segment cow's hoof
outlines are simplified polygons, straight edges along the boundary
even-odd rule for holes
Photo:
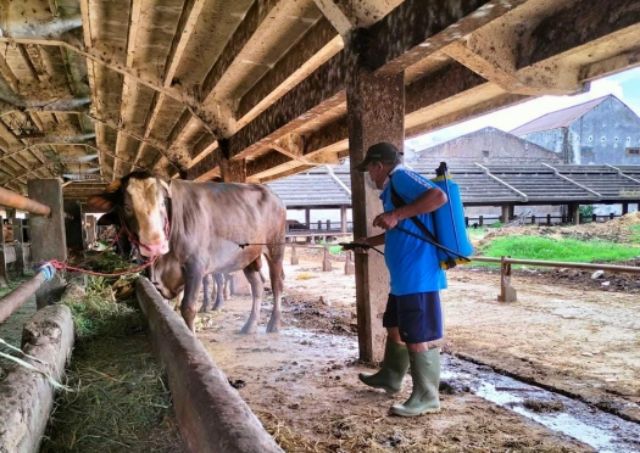
[[[266,331],[268,333],[278,333],[280,329],[280,320],[278,319],[274,320],[273,317],[269,322]]]
[[[244,335],[251,334],[255,333],[257,329],[257,322],[254,322],[248,321],[243,327],[240,332],[240,333]]]

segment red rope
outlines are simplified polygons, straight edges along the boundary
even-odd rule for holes
[[[54,259],[49,261],[53,267],[59,270],[68,270],[85,274],[96,276],[108,277],[112,277],[132,274],[137,273],[152,265],[156,261],[158,257],[157,256],[149,261],[141,265],[121,271],[109,273],[98,272],[69,265],[68,263],[63,262]]]

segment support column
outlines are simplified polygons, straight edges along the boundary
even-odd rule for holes
[[[241,183],[245,183],[247,179],[246,161],[244,159],[238,160],[230,160],[224,157],[219,161],[222,180],[226,183],[234,182]],[[217,142],[224,156],[229,156],[228,144],[228,140],[222,139]]]
[[[347,84],[347,92],[349,140],[351,171],[354,238],[378,235],[382,230],[372,227],[372,221],[382,208],[377,192],[366,187],[363,174],[355,170],[355,165],[363,159],[369,146],[382,141],[393,143],[399,150],[403,150],[404,134],[404,73],[387,76],[375,76],[356,63],[351,69]],[[375,253],[357,253],[355,259],[357,315],[360,358],[366,362],[379,361],[383,358],[384,342],[386,333],[382,325],[382,318],[389,290],[389,282],[388,273],[382,257]]]
[[[629,210],[629,203],[622,203],[622,215],[624,215],[628,214]]]
[[[310,216],[310,208],[305,208],[305,224],[308,229],[311,229]]]
[[[502,205],[504,206],[501,206],[501,214],[500,221],[504,224],[508,223],[509,221],[510,206],[506,205]]]
[[[574,203],[570,203],[568,207],[568,222],[572,223],[576,225],[580,224],[579,204]]]
[[[29,263],[28,256],[28,250],[24,243],[25,239],[23,223],[23,219],[12,218],[14,241],[15,239],[16,269],[20,275],[24,275],[28,268]]]
[[[5,248],[5,237],[4,235],[5,231],[4,222],[4,218],[0,215],[0,287],[6,287],[9,281],[8,271],[7,266],[7,256]]]
[[[64,201],[65,223],[67,245],[69,249],[83,250],[83,245],[82,216],[80,204],[74,200]]]
[[[515,207],[514,205],[510,205],[508,211],[508,220],[511,221],[515,219]]]
[[[32,259],[33,263],[54,259],[62,261],[67,261],[67,251],[64,216],[62,187],[59,179],[39,179],[28,181],[28,188],[29,198],[49,206],[51,210],[50,216],[31,215],[29,219]],[[42,308],[55,300],[64,290],[65,282],[60,273],[56,273],[54,279],[43,284],[36,294],[37,308]]]
[[[340,217],[341,233],[347,233],[348,229],[347,222],[347,207],[345,206],[341,206],[340,211]]]

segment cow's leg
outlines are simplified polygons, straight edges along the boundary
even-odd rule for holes
[[[273,308],[270,320],[266,331],[270,333],[275,333],[279,331],[281,324],[281,299],[283,291],[283,282],[284,278],[283,263],[284,255],[283,250],[274,250],[272,256],[268,256],[270,277],[273,296]]]
[[[260,279],[259,273],[260,261],[256,260],[246,267],[243,271],[250,284],[252,296],[252,309],[249,318],[241,330],[241,334],[246,334],[255,333],[259,320],[261,306],[263,293],[263,286]]]
[[[216,296],[215,303],[212,310],[219,310],[222,306],[224,302],[224,291],[225,279],[224,274],[220,273],[214,273],[213,275],[216,285]]]
[[[203,301],[202,306],[200,311],[204,313],[205,312],[206,312],[210,304],[210,287],[209,283],[210,279],[209,275],[205,275],[202,279],[203,293]]]
[[[225,300],[229,300],[234,294],[234,283],[233,276],[230,274],[223,274],[224,280],[224,290],[223,295]]]
[[[197,296],[200,290],[203,275],[201,266],[194,262],[186,262],[183,272],[185,284],[184,291],[184,295],[181,306],[181,313],[188,327],[195,333],[195,319],[197,311],[196,306]]]

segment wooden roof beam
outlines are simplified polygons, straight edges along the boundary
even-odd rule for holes
[[[378,21],[391,10],[399,5],[404,0],[393,0],[382,2],[378,0],[314,0],[316,5],[340,35],[345,37],[353,30],[357,28],[366,28]]]
[[[166,70],[162,83],[165,88],[170,88],[173,84],[174,78],[186,49],[189,41],[193,35],[196,25],[206,1],[207,0],[187,0],[184,4],[173,41],[165,64]],[[164,104],[166,95],[163,93],[156,93],[151,108],[151,113],[147,118],[145,126],[144,139],[150,138]],[[144,150],[144,143],[140,143],[134,162],[138,162],[142,157]]]
[[[138,31],[140,26],[140,17],[143,0],[132,0],[129,18],[126,58],[125,65],[127,72],[131,72],[135,71],[134,64],[137,42]],[[137,84],[130,82],[126,75],[123,78],[122,91],[119,116],[121,124],[126,124],[130,118],[124,118],[127,114],[128,104],[136,96],[133,94],[137,88]],[[123,149],[126,145],[126,140],[122,130],[117,130],[115,152],[120,157],[124,151]],[[119,174],[119,159],[114,159],[112,174],[114,180]]]

